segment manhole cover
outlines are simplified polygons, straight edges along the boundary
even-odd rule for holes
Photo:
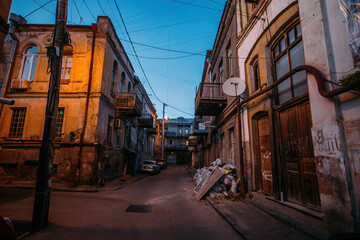
[[[130,205],[126,210],[126,212],[130,212],[147,213],[152,212],[152,205]]]

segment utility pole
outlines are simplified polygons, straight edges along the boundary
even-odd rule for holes
[[[167,104],[163,103],[163,112],[162,127],[162,152],[161,159],[164,159],[164,144],[165,138],[164,140],[165,125],[165,107],[166,105]]]
[[[40,229],[48,224],[48,220],[51,186],[51,176],[53,172],[53,160],[55,151],[54,142],[56,131],[56,122],[58,109],[60,82],[60,76],[63,52],[63,48],[66,37],[66,30],[67,14],[68,0],[57,0],[56,15],[56,20],[52,45],[48,49],[47,54],[51,63],[51,67],[49,85],[45,115],[44,131],[43,132],[42,143],[40,149],[37,176],[35,197],[32,223],[33,229]]]

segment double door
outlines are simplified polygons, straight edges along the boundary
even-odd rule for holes
[[[308,101],[279,112],[280,119],[281,145],[278,149],[280,149],[283,169],[283,174],[286,192],[286,200],[298,203],[307,207],[311,207],[316,208],[320,206],[320,203],[315,160],[313,150],[313,146],[311,134],[311,124],[312,122],[309,102]]]

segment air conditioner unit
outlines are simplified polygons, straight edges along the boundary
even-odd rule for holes
[[[28,89],[28,85],[30,81],[25,79],[12,79],[11,82],[11,89],[21,89],[23,90]]]
[[[116,128],[118,129],[121,128],[121,119],[116,119],[115,125],[115,129]]]

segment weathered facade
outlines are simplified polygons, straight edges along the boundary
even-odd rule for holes
[[[129,60],[109,18],[105,17],[98,17],[97,25],[89,26],[76,26],[68,25],[67,30],[71,40],[71,46],[65,46],[61,75],[59,108],[56,129],[57,136],[55,144],[56,149],[54,163],[56,170],[53,176],[54,181],[73,181],[76,174],[76,168],[80,165],[80,181],[90,183],[96,178],[99,170],[104,172],[105,177],[111,177],[134,173],[136,169],[138,136],[137,117],[142,117],[143,99],[148,110],[145,114],[156,118],[156,114],[139,80],[134,74],[134,70]],[[37,166],[28,166],[27,164],[38,160],[44,121],[44,117],[49,78],[46,48],[52,42],[53,25],[23,24],[16,33],[19,41],[15,54],[15,59],[5,96],[16,101],[15,106],[4,106],[0,121],[0,176],[4,178],[29,179],[34,179]],[[92,42],[95,41],[93,64],[91,60]],[[80,143],[81,131],[84,131],[84,142]],[[81,160],[77,161],[80,148],[82,148]],[[4,49],[9,49],[10,42],[6,42]]]
[[[331,233],[359,230],[359,219],[360,194],[358,185],[359,147],[360,132],[359,134],[360,102],[358,93],[351,91],[340,79],[359,71],[359,37],[358,16],[360,9],[353,1],[306,1],[285,1],[269,0],[249,1],[227,1],[221,23],[225,23],[224,16],[232,13],[226,9],[229,5],[234,6],[236,27],[236,58],[238,62],[238,76],[246,81],[246,89],[244,98],[232,103],[227,102],[227,107],[218,114],[213,124],[211,145],[215,145],[219,156],[225,163],[231,163],[227,154],[231,144],[230,130],[235,124],[235,146],[241,146],[236,152],[243,155],[236,154],[234,163],[239,174],[244,171],[244,182],[246,191],[252,193],[256,200],[260,200],[262,195],[270,196],[273,201],[304,211],[318,220],[318,227],[325,227]],[[224,59],[229,55],[224,52],[217,56],[221,48],[216,44],[219,39],[226,39],[226,34],[220,24],[211,59],[210,75],[218,74],[213,71],[219,69],[216,62]],[[223,49],[228,43],[223,40]],[[231,110],[231,105],[237,105]],[[236,134],[239,129],[242,134]],[[265,200],[264,204],[271,204]],[[241,125],[236,124],[241,120]],[[201,111],[198,115],[204,115]]]
[[[164,127],[165,128],[164,135],[164,156],[166,159],[168,164],[178,164],[183,165],[191,163],[191,155],[188,149],[188,137],[191,131],[192,119],[180,117],[177,118],[165,120]],[[163,120],[160,120],[161,125]]]

